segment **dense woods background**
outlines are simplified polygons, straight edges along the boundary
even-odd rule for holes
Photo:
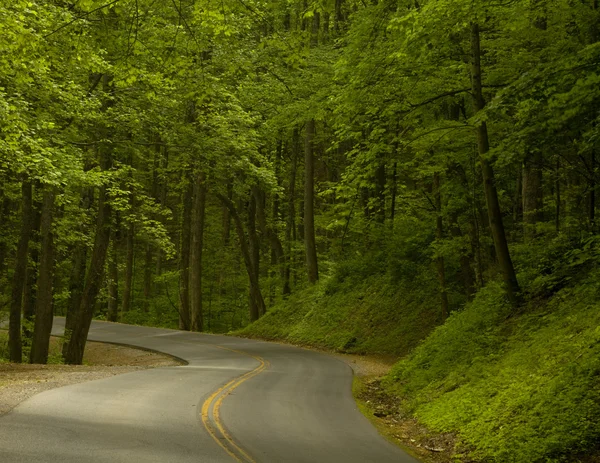
[[[598,224],[597,211],[600,86],[600,14],[597,0],[517,0],[502,2],[471,0],[327,0],[323,1],[195,0],[13,0],[0,6],[0,304],[11,318],[7,351],[11,361],[46,363],[52,314],[67,315],[67,336],[63,351],[66,363],[80,363],[91,318],[214,332],[238,330],[268,314],[244,333],[352,351],[405,355],[430,335],[389,377],[388,386],[406,399],[404,405],[434,430],[459,432],[473,457],[503,461],[558,461],[597,448],[600,410],[598,383]],[[497,427],[510,422],[511,435]]]

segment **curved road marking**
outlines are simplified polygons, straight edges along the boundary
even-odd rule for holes
[[[214,345],[211,346],[251,357],[260,362],[259,366],[239,377],[235,378],[214,392],[204,403],[201,410],[201,417],[205,428],[218,445],[222,448],[233,458],[239,463],[257,463],[254,459],[236,443],[234,439],[225,428],[220,417],[220,408],[224,399],[230,394],[239,386],[246,381],[259,374],[269,366],[269,362],[260,357],[241,351]]]

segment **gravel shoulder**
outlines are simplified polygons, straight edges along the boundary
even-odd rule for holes
[[[182,365],[179,361],[169,356],[158,353],[116,345],[88,341],[84,358],[84,365],[40,365],[0,363],[0,416],[9,412],[21,402],[41,392],[51,389],[69,385],[103,378],[139,370],[158,367]],[[51,350],[58,351],[60,342],[59,338],[53,338]]]

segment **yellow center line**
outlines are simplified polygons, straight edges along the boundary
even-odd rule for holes
[[[218,389],[210,395],[203,404],[201,411],[201,416],[204,427],[218,445],[222,448],[234,459],[240,463],[257,463],[254,459],[236,443],[232,436],[225,428],[220,417],[220,408],[225,398],[234,390],[244,382],[258,375],[268,367],[269,363],[260,357],[241,351],[220,346],[213,345],[213,347],[252,357],[260,363],[258,367],[230,381]]]

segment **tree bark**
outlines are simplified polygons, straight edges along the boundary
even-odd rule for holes
[[[558,156],[556,160],[555,181],[555,192],[556,196],[555,203],[555,229],[557,233],[560,232],[561,212],[561,195],[560,172],[560,159]]]
[[[111,207],[109,201],[107,187],[103,184],[99,189],[95,239],[90,262],[86,276],[85,284],[79,309],[73,314],[72,331],[65,344],[64,354],[65,364],[81,364],[89,331],[95,308],[96,299],[102,282],[111,233]],[[100,167],[103,172],[108,171],[112,164],[111,147],[100,145],[99,149]],[[105,92],[110,88],[110,76],[104,75],[104,82]]]
[[[514,191],[513,210],[513,221],[515,225],[522,219],[523,213],[523,203],[522,199],[523,185],[523,169],[519,169],[517,174],[515,192]]]
[[[182,197],[183,208],[182,217],[180,252],[180,263],[179,261],[180,273],[179,298],[180,302],[179,317],[179,328],[182,330],[191,330],[190,293],[189,287],[190,281],[191,230],[192,214],[193,187],[190,182],[185,188]]]
[[[47,364],[50,337],[53,321],[53,290],[54,256],[53,218],[55,195],[54,187],[46,185],[43,192],[43,201],[41,219],[41,256],[38,277],[38,287],[35,310],[35,320],[32,345],[29,362],[39,364]]]
[[[191,327],[192,331],[203,331],[203,307],[202,288],[203,266],[202,258],[203,254],[206,199],[206,192],[205,177],[204,173],[198,173],[195,184],[193,219],[192,246],[191,279],[190,283],[191,291],[191,307],[192,311],[191,322]]]
[[[460,250],[460,262],[461,272],[465,294],[470,301],[474,297],[475,291],[476,276],[471,263],[473,263],[477,266],[478,260],[475,256],[476,249],[478,246],[478,238],[474,232],[477,226],[473,224],[474,217],[471,210],[473,204],[462,209],[455,209],[450,218],[450,231],[453,237],[461,241],[465,238],[469,238],[470,246],[466,246]],[[461,164],[457,163],[451,167],[451,175],[455,175],[458,180],[468,192],[470,185],[465,170]],[[466,236],[464,237],[459,224],[459,215],[465,215],[469,220],[469,230]]]
[[[241,252],[243,257],[248,276],[250,285],[250,321],[253,322],[259,319],[260,313],[263,313],[265,304],[260,288],[258,275],[254,273],[254,268],[248,244],[248,239],[244,230],[241,218],[235,206],[231,200],[221,194],[217,193],[216,196],[229,210],[233,219],[237,234]]]
[[[230,213],[228,208],[222,205],[222,228],[223,226],[222,235],[222,242],[225,247],[229,246],[231,230],[231,218]],[[227,185],[227,196],[231,201],[233,193],[233,185],[230,181]]]
[[[113,322],[117,322],[118,318],[118,309],[119,305],[118,290],[118,246],[116,237],[116,233],[113,232],[111,238],[111,246],[109,254],[108,269],[108,303],[107,320]]]
[[[15,271],[13,276],[9,323],[9,357],[11,362],[16,363],[22,363],[21,316],[24,286],[27,266],[27,258],[29,241],[32,225],[32,183],[27,179],[23,180],[21,189],[22,195],[22,219],[20,235],[15,261]]]
[[[482,169],[483,182],[487,206],[489,222],[493,238],[496,253],[503,275],[507,296],[513,305],[517,305],[519,301],[519,294],[520,290],[511,258],[505,233],[495,181],[493,168],[487,156],[489,149],[489,142],[486,122],[482,121],[477,127],[477,139],[479,158]],[[479,24],[473,23],[471,27],[471,49],[472,53],[471,72],[473,102],[475,115],[483,109],[485,105],[482,90],[481,57]]]
[[[158,176],[158,187],[159,191],[158,196],[159,204],[163,207],[165,207],[167,203],[168,193],[168,182],[165,176],[165,173],[168,167],[169,158],[168,157],[168,150],[163,146],[160,165],[161,167],[161,175]],[[163,255],[163,251],[159,248],[156,252],[155,274],[158,278],[162,275]],[[158,287],[154,287],[157,296],[160,292]]]
[[[11,202],[9,198],[4,194],[2,194],[2,200],[0,206],[0,279],[5,270],[6,259],[8,247],[7,244],[6,239],[9,235],[9,227],[6,225],[9,221],[9,216],[11,208]]]
[[[248,203],[247,213],[248,243],[253,275],[254,274],[258,280],[260,277],[260,241],[256,229],[257,201],[255,191],[256,187],[253,187],[253,191],[250,196]],[[258,313],[258,317],[262,316],[264,312],[264,306],[257,305],[250,311]],[[250,300],[253,305],[258,301],[251,294]]]
[[[464,292],[468,299],[471,300],[475,294],[475,275],[471,264],[474,260],[473,250],[471,245],[471,250],[465,249],[461,249],[459,259],[464,290]],[[463,234],[458,224],[458,216],[456,213],[451,219],[451,225],[450,230],[454,238],[461,240],[463,239]],[[468,238],[472,241],[472,236]]]
[[[595,233],[595,222],[596,200],[596,165],[595,152],[593,148],[591,152],[590,167],[590,172],[591,178],[590,185],[588,217],[591,231]]]
[[[266,195],[260,187],[256,186],[252,188],[256,206],[256,218],[258,219],[259,229],[261,233],[268,241],[271,252],[271,276],[274,277],[278,272],[283,279],[284,273],[284,255],[282,243],[277,233],[276,227],[267,221],[266,213],[265,209],[266,205]],[[273,200],[273,223],[277,223],[279,212],[279,202],[276,196]],[[258,248],[260,250],[260,240],[257,240]],[[258,265],[255,272],[259,273]]]
[[[36,181],[33,186],[32,203],[32,224],[29,242],[29,257],[27,266],[24,291],[22,308],[24,324],[22,328],[22,342],[23,346],[31,346],[33,331],[32,331],[35,314],[35,310],[37,293],[37,286],[39,259],[39,248],[41,241],[40,237],[41,215],[42,205],[36,198],[36,194],[40,189],[40,183]]]
[[[146,247],[144,263],[144,272],[143,299],[142,309],[146,314],[149,310],[153,287],[153,251],[151,243],[146,243]]]
[[[523,215],[524,237],[527,242],[536,236],[536,224],[543,219],[542,214],[543,199],[542,180],[542,164],[543,160],[541,151],[537,151],[525,159],[523,166],[522,183],[522,207]]]
[[[344,21],[343,8],[344,0],[335,0],[334,11],[334,31],[337,38],[341,35],[341,26]]]
[[[285,295],[291,294],[291,267],[293,259],[292,252],[293,238],[295,227],[295,193],[297,168],[299,153],[299,134],[297,129],[294,129],[292,137],[291,164],[290,168],[288,192],[288,206],[285,235],[286,249],[284,274],[283,293]]]
[[[85,283],[86,266],[87,258],[87,246],[83,243],[79,243],[73,251],[72,267],[69,284],[69,299],[67,309],[65,324],[65,338],[69,339],[73,329],[74,321],[81,305],[81,300]],[[90,210],[93,200],[93,190],[87,187],[82,194],[81,201],[81,206],[86,212]],[[62,354],[65,358],[67,351],[67,343],[63,344]]]
[[[449,310],[444,260],[443,256],[439,255],[436,259],[436,264],[440,289],[441,314],[442,320],[446,320],[448,316]],[[441,242],[444,233],[443,228],[442,212],[440,175],[436,171],[433,178],[433,188],[436,213],[436,241]]]
[[[304,236],[308,281],[312,284],[316,283],[318,279],[318,268],[315,231],[314,218],[314,148],[315,124],[315,120],[311,120],[306,123],[305,146],[305,180],[304,203]]]
[[[126,255],[123,292],[122,301],[122,313],[124,314],[130,311],[131,307],[133,284],[134,269],[135,247],[135,243],[134,239],[135,235],[135,227],[133,223],[130,223],[127,228],[125,235],[126,235]]]
[[[393,229],[394,225],[396,205],[397,187],[397,163],[395,162],[393,166],[392,179],[391,197],[390,216],[391,228]]]
[[[375,218],[377,222],[383,224],[385,221],[385,197],[386,175],[386,167],[384,161],[380,160],[375,173],[375,189],[374,194],[376,203],[374,212]]]

